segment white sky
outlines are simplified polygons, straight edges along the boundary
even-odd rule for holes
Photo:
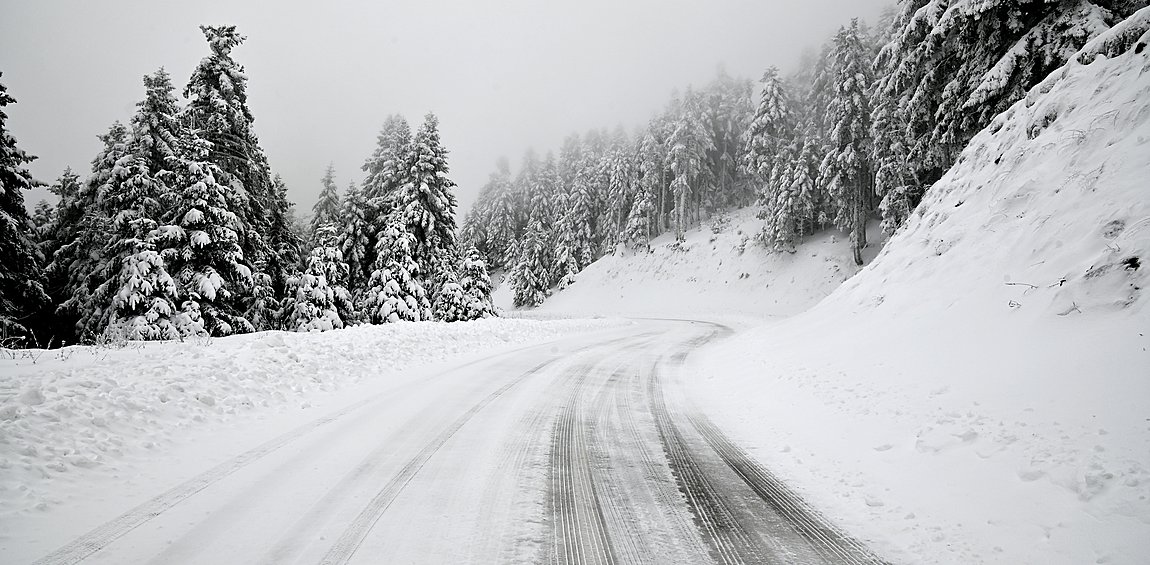
[[[673,89],[709,81],[722,63],[730,74],[757,79],[770,64],[791,71],[804,48],[817,45],[854,15],[872,21],[890,0],[573,0],[288,1],[255,2],[143,0],[0,0],[0,79],[19,103],[8,107],[9,127],[23,149],[40,157],[30,166],[37,179],[52,182],[67,164],[83,176],[101,145],[98,138],[116,118],[127,122],[143,95],[142,76],[164,65],[180,91],[207,49],[199,24],[235,24],[248,40],[233,53],[249,77],[249,103],[256,118],[255,129],[275,171],[283,175],[300,214],[310,213],[327,162],[334,162],[340,188],[362,179],[361,164],[373,150],[377,132],[388,114],[401,112],[416,129],[427,111],[437,112],[463,214],[502,155],[515,163],[529,146],[544,154],[573,132],[622,124],[630,131],[664,106]],[[47,194],[41,190],[27,196],[32,203]]]

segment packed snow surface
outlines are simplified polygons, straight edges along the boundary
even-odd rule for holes
[[[302,414],[312,414],[381,386],[393,386],[418,378],[435,365],[620,323],[601,320],[548,321],[489,319],[466,323],[406,323],[358,327],[323,333],[270,332],[180,343],[133,343],[116,346],[72,346],[57,350],[7,351],[0,360],[0,533],[29,512],[49,511],[66,502],[71,492],[92,489],[92,485],[132,475],[133,463],[167,457],[171,448],[193,443],[224,443],[236,439],[237,431],[279,418],[286,422]]]

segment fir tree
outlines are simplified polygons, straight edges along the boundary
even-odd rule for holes
[[[465,306],[461,320],[475,320],[495,316],[495,308],[491,300],[491,282],[486,265],[477,249],[469,247],[465,256],[460,271],[459,284],[464,295]]]
[[[778,153],[789,144],[793,136],[793,118],[790,98],[776,67],[769,67],[760,81],[761,87],[760,100],[747,134],[745,153],[745,168],[762,183],[768,183]]]
[[[447,151],[441,144],[438,129],[438,119],[430,112],[414,138],[408,182],[398,192],[394,212],[404,225],[404,231],[415,237],[410,252],[413,260],[418,266],[417,272],[412,274],[433,300],[438,301],[442,295],[445,300],[454,295],[441,293],[442,286],[451,283],[457,284],[455,270],[460,260],[455,235],[456,230],[455,213],[456,201],[453,191],[455,184],[448,177]]]
[[[116,272],[107,254],[107,243],[113,232],[113,222],[100,202],[101,195],[117,191],[115,187],[127,172],[121,163],[131,160],[129,131],[121,122],[115,122],[101,139],[105,146],[92,162],[91,173],[83,185],[74,193],[61,186],[62,193],[57,215],[56,240],[58,247],[47,269],[54,293],[59,292],[57,314],[64,319],[75,320],[75,335],[90,340],[105,329],[100,323],[107,318],[95,295],[95,290]]]
[[[516,307],[536,307],[546,299],[548,286],[547,252],[544,226],[536,219],[529,224],[523,243],[519,247],[518,261],[511,270],[510,277],[513,293],[513,302]],[[567,267],[574,270],[573,260],[568,259]]]
[[[309,254],[305,271],[292,279],[291,287],[296,291],[288,307],[287,325],[289,329],[300,332],[323,331],[342,328],[352,319],[351,297],[348,291],[341,283],[348,275],[348,265],[342,261],[342,254],[336,246],[336,229],[332,224],[318,226],[316,234],[317,245]]]
[[[301,263],[302,238],[297,234],[293,226],[295,221],[292,204],[287,198],[287,188],[281,177],[277,174],[273,180],[273,186],[277,196],[273,201],[274,207],[268,211],[269,226],[265,238],[268,244],[270,252],[265,268],[266,278],[262,282],[264,286],[255,293],[256,302],[250,312],[253,323],[257,328],[274,329],[286,329],[286,305],[291,296],[289,279]]]
[[[329,163],[321,180],[322,188],[317,201],[312,210],[311,229],[314,237],[318,237],[319,228],[326,225],[338,225],[342,223],[340,215],[341,209],[338,189],[335,183],[335,176],[334,165]]]
[[[20,336],[27,333],[27,318],[49,299],[44,289],[42,261],[33,233],[33,228],[25,207],[23,191],[38,185],[24,165],[36,159],[17,147],[15,138],[7,131],[5,107],[16,101],[7,92],[6,87],[0,82],[0,337]]]
[[[391,223],[377,244],[377,255],[376,266],[371,275],[361,308],[365,318],[372,323],[387,323],[401,321],[414,321],[431,320],[432,308],[422,281],[421,268],[413,256],[418,242],[415,235],[407,231],[404,224],[397,220]]]
[[[193,131],[182,145],[181,155],[172,171],[173,190],[166,195],[161,224],[150,236],[164,260],[184,299],[181,310],[192,318],[201,317],[206,331],[215,337],[254,331],[254,327],[245,316],[241,298],[252,294],[253,272],[239,244],[247,227],[233,210],[242,209],[248,206],[245,193],[230,190],[217,180],[227,174],[209,160],[209,144]]]
[[[680,107],[669,141],[670,150],[667,156],[667,165],[673,176],[670,187],[674,200],[675,219],[674,224],[676,239],[682,240],[684,232],[692,217],[690,208],[693,198],[698,196],[698,191],[705,183],[700,177],[703,173],[707,152],[713,148],[713,140],[709,135],[700,113],[699,100],[689,88]]]
[[[831,128],[829,151],[824,158],[820,174],[826,181],[836,209],[835,224],[850,233],[852,251],[856,264],[863,265],[861,251],[866,245],[866,222],[873,193],[869,159],[870,151],[870,69],[860,36],[858,19],[840,29],[834,40],[833,63],[834,74],[833,97],[827,110],[827,118]]]
[[[189,100],[185,113],[186,121],[207,143],[208,152],[205,160],[216,165],[220,172],[215,180],[222,186],[246,193],[233,199],[244,206],[232,211],[245,229],[239,230],[241,250],[253,264],[262,265],[268,252],[267,244],[262,238],[270,223],[269,212],[283,205],[274,189],[267,159],[254,132],[254,117],[248,105],[247,80],[243,67],[232,58],[232,51],[246,39],[238,33],[235,26],[199,26],[209,44],[210,54],[198,64],[182,94]]]
[[[347,284],[349,290],[354,294],[360,293],[364,288],[372,270],[368,254],[373,228],[368,219],[369,207],[367,200],[355,184],[351,183],[345,191],[340,214],[341,221],[337,245],[349,269]]]

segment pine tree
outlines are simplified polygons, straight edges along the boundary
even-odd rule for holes
[[[363,291],[372,271],[368,254],[373,228],[369,221],[369,206],[367,200],[355,184],[351,183],[345,191],[340,217],[341,221],[337,245],[341,252],[344,261],[349,267],[347,286],[354,296]]]
[[[827,111],[827,118],[831,128],[829,151],[824,158],[820,174],[826,181],[836,209],[835,224],[850,233],[852,251],[856,264],[863,265],[861,251],[866,245],[866,223],[873,192],[869,158],[871,150],[870,127],[870,69],[860,36],[858,20],[854,19],[849,27],[841,27],[835,38],[833,55],[833,96]]]
[[[611,151],[607,160],[607,173],[606,202],[604,208],[604,217],[600,223],[605,253],[613,250],[616,244],[626,239],[626,228],[629,212],[636,196],[638,175],[634,156],[625,133],[620,130],[615,133]]]
[[[511,178],[510,170],[506,160],[502,158],[484,188],[487,204],[483,216],[484,225],[483,229],[485,246],[488,250],[488,257],[497,268],[508,266],[515,260],[509,254],[518,238],[516,232],[517,216],[520,212]]]
[[[495,308],[491,300],[492,285],[486,265],[477,249],[470,247],[466,253],[460,271],[459,284],[464,295],[465,308],[461,320],[473,320],[491,317],[495,316]]]
[[[674,176],[669,188],[674,198],[674,224],[676,239],[682,240],[686,229],[692,218],[691,202],[706,183],[702,178],[707,152],[713,148],[713,142],[702,119],[698,98],[689,88],[677,114],[669,142],[670,149],[667,155],[667,167]]]
[[[288,305],[287,328],[299,332],[325,331],[343,328],[352,318],[351,299],[349,291],[340,283],[347,278],[348,268],[337,245],[337,230],[333,224],[319,225],[316,232],[317,245],[309,254],[305,271],[291,280],[294,296]]]
[[[516,307],[536,307],[544,301],[549,287],[545,235],[545,227],[537,220],[533,220],[529,225],[523,242],[519,247],[519,257],[509,276],[513,291],[513,302]],[[567,264],[569,269],[574,269],[573,260]]]
[[[245,310],[242,297],[252,295],[253,272],[240,246],[240,242],[247,227],[233,210],[241,210],[247,207],[246,193],[234,191],[217,181],[227,174],[208,159],[210,145],[193,130],[183,144],[180,157],[173,168],[173,190],[166,195],[160,225],[150,236],[185,299],[180,309],[191,317],[201,316],[205,330],[215,337],[254,331],[254,327],[243,314]]]
[[[54,294],[59,293],[57,313],[62,319],[75,320],[74,334],[84,339],[92,339],[103,331],[102,321],[106,320],[105,314],[95,295],[95,290],[116,272],[107,253],[107,244],[113,233],[113,222],[100,202],[101,195],[114,191],[127,170],[120,164],[131,159],[129,130],[121,122],[115,122],[106,134],[100,137],[104,144],[103,150],[92,160],[91,173],[75,193],[63,189],[57,216],[56,240],[59,245],[47,270],[51,281]]]
[[[406,230],[406,225],[397,219],[391,223],[377,244],[377,255],[376,266],[371,275],[361,308],[365,319],[375,324],[402,321],[419,321],[432,319],[432,308],[425,289],[420,265],[415,261],[414,252],[417,245],[416,236]]]
[[[302,240],[293,227],[295,220],[291,202],[287,198],[287,188],[281,177],[277,174],[273,179],[273,186],[277,196],[272,200],[274,207],[268,211],[269,227],[265,236],[270,252],[265,268],[266,278],[262,283],[266,285],[256,291],[255,296],[256,302],[250,312],[254,327],[269,329],[285,329],[287,313],[285,309],[291,294],[289,280],[302,262],[301,255]]]
[[[238,231],[241,250],[253,265],[263,265],[269,251],[263,237],[270,223],[268,212],[283,206],[274,188],[267,159],[253,130],[254,118],[248,105],[247,80],[243,67],[232,58],[232,50],[246,39],[238,33],[235,26],[200,26],[210,48],[210,54],[198,64],[182,94],[189,100],[185,113],[186,122],[208,143],[208,153],[205,160],[216,165],[220,172],[215,180],[221,186],[246,193],[235,198],[243,207],[232,211],[244,229]]]
[[[321,180],[322,188],[318,199],[312,210],[311,227],[312,233],[317,235],[320,227],[327,225],[338,225],[342,223],[340,215],[341,209],[338,189],[335,183],[335,176],[334,165],[329,163]],[[313,235],[313,238],[319,236]]]
[[[33,234],[33,228],[25,207],[23,191],[38,185],[24,165],[36,159],[17,147],[15,138],[7,131],[5,107],[16,101],[7,92],[6,87],[0,82],[0,337],[22,336],[27,333],[27,317],[49,299],[45,292],[41,258]]]
[[[442,292],[444,285],[457,283],[456,269],[459,263],[459,254],[455,235],[456,229],[455,213],[456,201],[453,191],[455,184],[448,177],[447,151],[441,144],[438,129],[438,119],[430,112],[414,138],[408,182],[400,190],[396,199],[395,212],[404,225],[404,231],[414,237],[411,255],[419,270],[412,274],[434,301],[450,299],[455,294]]]
[[[792,104],[790,97],[776,67],[769,67],[760,81],[761,87],[760,101],[747,133],[744,167],[756,177],[760,183],[767,183],[770,179],[776,156],[793,139],[794,120],[791,108]]]
[[[377,139],[377,146],[371,157],[366,160],[362,168],[366,175],[363,185],[364,197],[370,202],[379,200],[392,201],[400,187],[406,183],[409,172],[408,166],[412,149],[411,130],[406,120],[400,115],[391,115],[386,120]],[[385,209],[381,211],[386,214],[389,210]]]
[[[891,37],[876,59],[879,72],[875,135],[883,138],[879,151],[893,146],[894,152],[876,155],[881,173],[876,190],[884,196],[886,228],[891,229],[904,221],[907,211],[917,205],[926,188],[942,176],[974,135],[1093,38],[1131,13],[1131,3],[1082,0],[1055,1],[1035,0],[907,0],[894,20]],[[902,129],[903,143],[894,148],[891,137]]]
[[[650,246],[651,232],[650,217],[653,210],[653,198],[648,186],[644,185],[640,188],[629,214],[626,226],[626,240],[630,247],[639,250],[649,250]]]

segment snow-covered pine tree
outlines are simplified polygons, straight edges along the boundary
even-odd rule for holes
[[[127,154],[117,161],[113,173],[98,191],[96,205],[102,215],[110,219],[110,230],[104,234],[102,254],[108,267],[94,275],[99,282],[92,296],[94,308],[81,320],[87,330],[96,333],[109,330],[133,339],[173,339],[180,336],[180,327],[187,336],[200,330],[176,312],[179,292],[151,238],[163,210],[161,201],[174,199],[167,184],[175,178],[170,168],[179,160],[182,130],[178,120],[178,107],[169,75],[161,69],[154,74],[144,77],[145,96],[131,122],[131,135]]]
[[[523,240],[519,247],[519,257],[509,276],[513,292],[513,302],[516,307],[536,307],[545,300],[549,286],[547,262],[548,249],[545,239],[547,230],[538,219],[532,219]],[[567,267],[574,270],[573,260],[568,259]]]
[[[674,176],[669,187],[674,199],[674,227],[677,240],[683,240],[685,231],[693,219],[697,219],[697,213],[693,214],[692,202],[698,201],[698,193],[706,183],[701,177],[704,173],[707,152],[713,149],[713,141],[703,120],[699,98],[689,87],[678,109],[668,144],[670,148],[667,154],[667,167]]]
[[[247,227],[233,210],[242,210],[248,206],[247,193],[233,190],[219,183],[217,179],[226,177],[226,173],[208,159],[210,144],[192,130],[181,145],[181,155],[174,161],[171,190],[165,196],[160,225],[149,237],[161,254],[184,299],[181,310],[193,318],[197,312],[202,318],[206,331],[215,337],[250,332],[255,329],[244,315],[242,297],[252,295],[253,274],[240,246],[242,233]]]
[[[795,158],[795,152],[791,151],[784,157],[779,155],[791,145],[794,135],[794,122],[791,99],[776,67],[770,67],[761,78],[761,94],[759,103],[747,134],[744,168],[756,179],[759,186],[757,199],[760,207],[759,216],[772,224],[777,213],[776,206],[780,199],[781,187],[772,181],[780,158]]]
[[[273,208],[268,211],[268,230],[265,236],[270,252],[264,268],[266,275],[266,287],[258,289],[255,293],[255,301],[249,315],[253,318],[253,323],[257,328],[274,329],[286,329],[286,303],[292,296],[289,287],[289,280],[302,263],[301,252],[303,241],[294,228],[295,219],[293,211],[293,204],[287,199],[287,188],[281,176],[277,174],[273,179],[273,188],[277,196],[273,200]]]
[[[754,198],[754,184],[742,165],[746,160],[746,141],[751,122],[754,116],[753,85],[752,81],[734,79],[721,70],[718,77],[708,88],[714,146],[709,158],[716,187],[715,205],[722,207],[742,207],[750,204]]]
[[[836,210],[835,225],[850,233],[852,251],[856,264],[863,265],[861,250],[866,247],[866,223],[873,195],[873,183],[869,158],[871,153],[870,122],[870,67],[860,35],[858,19],[854,19],[849,26],[841,27],[834,40],[833,61],[833,93],[826,115],[830,126],[829,150],[823,160],[820,175],[826,182]]]
[[[496,170],[491,176],[485,188],[490,191],[490,202],[488,210],[486,229],[487,243],[495,266],[500,267],[509,266],[514,260],[509,254],[518,239],[517,228],[517,217],[520,212],[517,205],[515,192],[511,180],[510,168],[505,159],[501,159]]]
[[[565,214],[565,233],[571,238],[567,242],[575,262],[575,272],[581,270],[597,258],[594,242],[596,229],[595,206],[595,198],[597,175],[595,155],[585,147],[581,153],[583,157],[578,165],[567,200],[568,209]]]
[[[368,251],[373,227],[369,222],[368,203],[362,192],[353,182],[346,189],[342,200],[341,221],[338,236],[338,247],[342,254],[343,260],[348,266],[347,289],[356,296],[364,290],[372,269],[369,262]]]
[[[653,235],[662,232],[665,225],[664,214],[665,195],[668,193],[670,176],[665,165],[667,161],[667,148],[658,131],[662,129],[659,120],[652,120],[639,145],[638,169],[640,177],[641,190],[651,198],[653,207],[650,219],[649,233]]]
[[[438,119],[430,112],[414,138],[409,180],[399,191],[396,200],[396,212],[402,220],[406,231],[415,237],[411,254],[419,268],[419,272],[414,274],[433,301],[439,300],[442,285],[456,282],[455,270],[460,262],[455,233],[457,225],[455,219],[456,198],[453,192],[455,185],[448,176],[447,151],[441,143],[438,128]]]
[[[479,251],[473,247],[469,247],[461,265],[459,277],[459,284],[464,295],[465,308],[461,320],[474,320],[496,316],[494,305],[491,300],[492,285],[488,271]]]
[[[650,249],[651,229],[650,219],[653,209],[653,199],[648,186],[643,184],[636,195],[628,216],[625,234],[625,240],[631,248],[646,251]]]
[[[25,207],[23,191],[38,185],[24,165],[36,159],[17,147],[16,140],[7,129],[5,107],[16,100],[7,93],[6,87],[0,82],[0,337],[25,337],[28,331],[26,326],[28,316],[49,300],[44,288],[42,260],[33,233],[33,228]]]
[[[626,240],[628,214],[636,197],[638,177],[635,155],[625,132],[620,128],[614,134],[610,152],[607,157],[607,175],[606,200],[603,207],[604,213],[600,226],[605,253],[612,251],[617,244]]]
[[[108,287],[116,291],[111,295],[109,309],[110,315],[105,333],[131,340],[167,340],[205,333],[202,321],[189,313],[177,311],[174,305],[178,303],[178,291],[175,283],[168,273],[162,256],[145,243],[141,241],[134,252],[129,252],[119,261],[120,271]]]
[[[247,78],[242,67],[232,58],[232,50],[247,39],[238,33],[235,26],[200,26],[211,53],[202,59],[193,72],[183,92],[188,101],[184,119],[209,145],[206,160],[216,165],[222,172],[215,181],[224,187],[245,192],[245,196],[233,198],[238,203],[243,203],[243,208],[233,210],[244,229],[238,231],[241,248],[250,264],[263,266],[269,251],[263,237],[270,223],[269,212],[282,205],[274,188],[267,158],[253,130],[254,118],[248,105]]]
[[[406,181],[409,170],[408,166],[412,149],[412,135],[407,121],[401,115],[390,115],[385,121],[380,133],[377,137],[377,146],[372,154],[365,162],[362,168],[366,175],[363,184],[364,197],[371,203],[378,200],[389,201],[393,199],[396,192]],[[381,213],[386,214],[390,210],[382,208]]]
[[[33,238],[39,251],[41,256],[44,256],[42,243],[46,242],[54,221],[55,209],[47,200],[41,199],[36,204],[30,217],[33,228]]]
[[[100,194],[110,192],[126,171],[119,163],[131,159],[129,129],[117,120],[101,138],[105,146],[92,162],[91,173],[75,193],[63,193],[58,208],[56,238],[59,245],[47,269],[57,306],[57,314],[63,320],[75,320],[72,336],[93,340],[104,328],[87,325],[103,319],[102,308],[96,303],[94,293],[97,287],[115,273],[106,254],[106,245],[113,232],[112,221],[99,204]]]
[[[304,272],[293,278],[291,285],[295,295],[288,305],[287,328],[299,332],[319,332],[342,328],[353,320],[351,297],[348,291],[341,283],[348,276],[348,265],[343,262],[341,253],[337,246],[337,228],[331,224],[317,226],[315,237],[316,245],[309,254]]]
[[[368,282],[368,288],[359,307],[364,318],[374,324],[402,321],[422,321],[432,319],[432,308],[423,283],[419,265],[414,258],[414,250],[417,244],[415,235],[407,231],[404,223],[396,218],[383,233],[377,244],[376,266]]]
[[[313,234],[318,234],[320,227],[327,225],[338,225],[343,222],[340,216],[341,207],[338,189],[335,183],[335,174],[334,165],[329,163],[321,180],[322,187],[317,201],[312,208],[313,212],[310,225]],[[313,235],[313,247],[316,240],[319,235]]]
[[[888,167],[878,190],[889,198],[887,223],[899,224],[898,209],[913,208],[921,198],[922,189],[937,180],[952,164],[968,141],[997,115],[1024,96],[1028,90],[1061,65],[1084,44],[1146,3],[1090,0],[906,0],[893,23],[895,31],[879,56],[879,105],[890,105],[899,117],[882,116],[884,121],[903,124],[907,172],[889,169],[892,157],[879,164]],[[914,178],[914,184],[903,184]]]
[[[773,188],[773,202],[764,206],[763,212],[770,211],[765,217],[763,236],[765,244],[777,251],[794,252],[801,239],[810,232],[810,228],[815,222],[815,214],[817,205],[816,184],[819,163],[815,159],[812,148],[801,138],[797,138],[781,148],[775,160],[769,182]]]

